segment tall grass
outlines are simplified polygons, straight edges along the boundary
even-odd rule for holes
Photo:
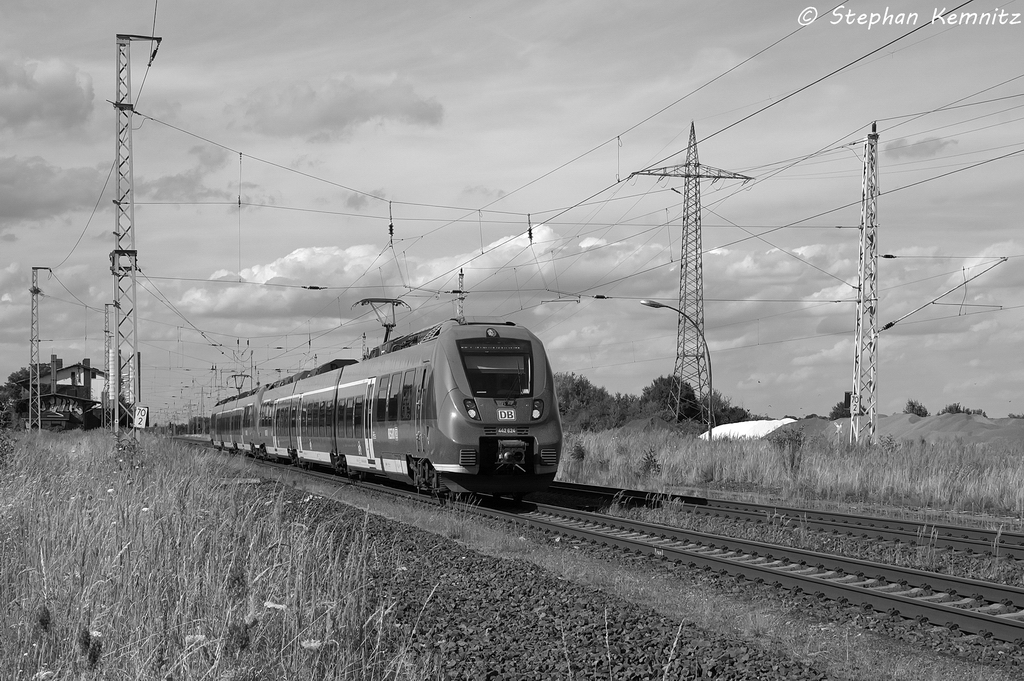
[[[899,442],[886,437],[879,445],[852,446],[824,437],[705,441],[665,431],[620,430],[597,433],[566,433],[564,450],[571,454],[561,458],[558,480],[661,491],[682,487],[696,489],[753,489],[788,499],[926,506],[956,511],[983,511],[1024,517],[1024,443],[976,445],[950,441],[941,443]]]
[[[238,483],[217,458],[164,442],[118,451],[107,434],[24,434],[0,466],[0,622],[0,660],[5,661],[4,679],[305,679],[420,679],[430,673],[406,647],[389,615],[388,585],[377,582],[380,564],[389,560],[386,547],[378,547],[358,522],[345,526],[314,522],[302,502],[273,487]]]

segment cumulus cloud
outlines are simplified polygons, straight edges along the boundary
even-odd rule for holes
[[[273,84],[253,92],[239,106],[252,126],[262,132],[283,137],[302,136],[314,141],[336,139],[347,134],[357,125],[375,120],[382,121],[388,120],[417,125],[437,126],[443,118],[443,106],[434,99],[424,97],[416,93],[412,85],[397,79],[384,84],[360,84],[350,77],[340,79],[331,79],[316,85],[305,82],[298,82],[287,85]]]
[[[59,60],[42,62],[26,61],[0,61],[0,125],[17,131],[33,123],[40,123],[62,129],[77,127],[86,121],[92,112],[94,95],[91,78],[69,63]]]
[[[53,217],[72,210],[90,208],[95,204],[98,192],[103,186],[104,176],[95,168],[79,168],[65,169],[54,166],[39,157],[22,158],[16,157],[0,157],[0,206],[4,207],[0,215],[0,229],[25,220],[41,220]]]

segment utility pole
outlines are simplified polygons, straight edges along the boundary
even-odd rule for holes
[[[41,291],[38,285],[38,272],[42,270],[51,271],[48,267],[32,267],[32,285],[30,289],[31,297],[31,316],[30,339],[29,413],[28,430],[41,430],[41,396],[39,354],[39,320],[38,299]]]
[[[104,334],[104,369],[106,376],[106,386],[102,408],[103,412],[103,428],[112,430],[116,434],[117,429],[112,416],[112,396],[116,399],[116,393],[112,392],[113,378],[115,372],[112,351],[111,316],[112,318],[113,304],[104,304],[105,323]]]
[[[860,234],[859,280],[855,334],[855,360],[850,409],[851,417],[850,443],[871,442],[875,439],[877,420],[876,408],[878,332],[877,322],[878,306],[878,252],[877,229],[878,225],[877,202],[879,193],[877,148],[879,136],[874,121],[865,143],[862,188],[862,204]]]
[[[141,396],[141,365],[138,355],[138,324],[136,312],[137,294],[137,255],[134,222],[132,135],[132,118],[135,110],[131,98],[130,44],[134,41],[148,41],[154,44],[149,63],[155,58],[161,38],[117,33],[116,98],[114,102],[116,139],[115,152],[116,161],[114,249],[110,255],[113,284],[114,333],[116,340],[112,353],[113,372],[108,378],[109,391],[113,403],[112,426],[119,442],[124,438],[137,441],[139,436],[137,423],[132,415],[126,420],[131,424],[127,433],[122,433],[120,426],[122,396],[128,408],[138,407]]]
[[[707,412],[706,420],[709,429],[714,427],[710,369],[704,333],[700,180],[738,179],[745,182],[754,179],[744,175],[699,164],[694,125],[692,121],[685,164],[641,171],[632,174],[662,177],[680,177],[685,179],[683,197],[679,292],[678,298],[677,349],[674,373],[676,380],[675,412],[680,413],[684,383],[691,386],[699,402],[702,413]]]

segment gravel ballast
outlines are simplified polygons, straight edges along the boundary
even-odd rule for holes
[[[471,551],[453,540],[316,497],[306,497],[291,505],[302,521],[366,527],[367,542],[376,558],[370,567],[371,587],[388,608],[399,646],[426,666],[439,668],[445,678],[456,679],[822,679],[826,676],[803,663],[739,639],[708,632],[691,623],[672,619],[601,591],[565,581],[524,560],[490,557]]]

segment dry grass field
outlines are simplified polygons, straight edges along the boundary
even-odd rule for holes
[[[15,447],[8,446],[0,477],[0,596],[5,607],[0,615],[2,679],[60,680],[69,679],[409,679],[430,678],[429,671],[415,667],[389,625],[387,606],[366,578],[370,561],[388,560],[388,555],[368,545],[364,532],[305,523],[285,496],[237,479],[224,468],[224,460],[163,441],[158,448],[133,448],[117,452],[107,433],[25,435]]]
[[[807,437],[793,432],[758,440],[718,440],[710,442],[679,436],[668,430],[623,430],[594,433],[567,433],[558,479],[572,482],[663,491],[683,488],[714,491],[736,490],[798,503],[815,502],[940,509],[952,512],[978,512],[1024,519],[1024,442],[1009,440],[973,444],[951,439],[936,441],[899,441],[886,436],[875,446],[852,446],[822,435]]]
[[[106,434],[39,434],[0,448],[0,592],[5,607],[0,618],[0,678],[39,681],[114,679],[441,679],[437,661],[417,657],[392,621],[393,600],[368,576],[396,559],[360,527],[327,528],[309,520],[302,510],[304,496],[250,479],[246,461],[159,440],[117,453]],[[818,661],[833,678],[951,679],[1010,678],[1004,672],[914,650],[847,625],[823,624],[765,600],[754,604],[726,599],[712,587],[639,571],[627,564],[604,563],[552,540],[537,544],[509,528],[494,528],[454,508],[430,513],[356,496],[358,506],[440,533],[485,554],[530,560],[566,580],[586,584],[714,631],[740,635],[797,658]],[[590,482],[656,488],[676,486],[775,489],[792,496],[849,496],[816,483],[830,451],[809,442],[787,449],[785,443],[697,442],[648,433],[624,432],[596,437],[569,435],[562,472]],[[899,479],[867,471],[861,477],[863,499],[894,499],[903,492],[869,487],[879,481]],[[863,470],[884,460],[884,452],[839,450],[835,453]],[[975,484],[960,474],[961,493],[946,498],[969,507]],[[904,467],[913,468],[932,453],[909,452]],[[960,452],[963,471],[983,467]],[[941,475],[941,463],[915,474]],[[996,491],[976,499],[1000,498]]]

